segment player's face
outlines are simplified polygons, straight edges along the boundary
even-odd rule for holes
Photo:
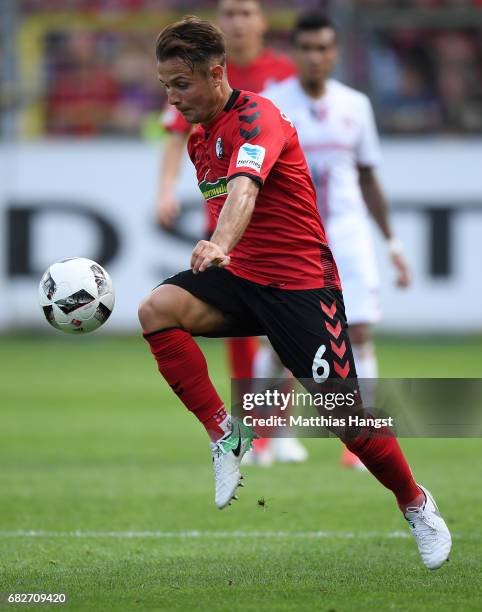
[[[165,87],[169,103],[177,108],[189,123],[205,123],[211,119],[217,108],[218,97],[217,92],[223,73],[223,69],[220,65],[209,66],[204,70],[196,67],[193,72],[186,63],[177,57],[162,62],[158,62],[158,74],[160,82]]]
[[[263,38],[267,25],[259,3],[254,0],[220,0],[218,7],[218,24],[225,35],[228,48],[237,51],[241,51],[259,46]]]
[[[316,84],[323,83],[330,75],[337,60],[338,54],[335,32],[330,28],[323,28],[318,30],[311,30],[299,32],[296,37],[293,56],[298,69],[299,76],[301,81]]]

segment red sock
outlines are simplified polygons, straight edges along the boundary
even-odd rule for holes
[[[223,405],[218,411],[209,418],[203,423],[212,441],[217,441],[227,433],[228,429],[228,414]]]
[[[223,436],[225,432],[220,426],[227,416],[223,403],[216,391],[209,377],[205,357],[190,334],[178,328],[145,334],[144,335],[157,362],[159,371],[184,404],[199,420],[205,427],[211,439],[216,440]]]
[[[258,347],[258,340],[254,337],[243,337],[239,338],[228,338],[226,341],[232,378],[253,378],[253,369],[254,361]]]
[[[368,428],[359,435],[346,443],[347,448],[361,459],[367,468],[382,484],[393,492],[397,499],[398,504],[403,508],[423,498],[423,494],[416,483],[406,460],[395,436],[389,428],[382,428],[378,429]]]

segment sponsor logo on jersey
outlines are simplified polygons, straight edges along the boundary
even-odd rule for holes
[[[208,182],[206,178],[209,171],[207,171],[204,180],[199,183],[199,187],[205,199],[207,200],[221,196],[226,195],[227,193],[227,184],[226,177],[222,177],[218,179],[214,182]]]
[[[237,158],[236,167],[250,167],[254,169],[259,173],[261,170],[266,151],[265,146],[244,144],[239,149]]]
[[[215,146],[216,156],[219,158],[217,159],[221,159],[223,155],[223,149],[221,136],[217,138]]]

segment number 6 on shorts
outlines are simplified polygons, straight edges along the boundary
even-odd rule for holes
[[[330,368],[329,364],[327,360],[322,358],[326,350],[326,347],[323,343],[318,349],[316,353],[313,361],[312,368],[313,378],[315,382],[320,384],[324,382],[329,376],[330,372]]]

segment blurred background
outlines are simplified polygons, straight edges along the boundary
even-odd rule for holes
[[[215,15],[215,1],[167,0],[8,0],[0,3],[0,235],[0,330],[46,326],[36,299],[36,285],[43,270],[55,260],[72,256],[88,256],[106,265],[114,280],[119,298],[107,330],[137,330],[136,308],[140,297],[165,277],[187,265],[192,244],[202,234],[203,216],[190,163],[186,160],[178,191],[184,210],[174,231],[168,233],[155,226],[154,211],[163,145],[163,131],[160,119],[165,100],[155,72],[154,39],[162,26],[188,12],[211,18]],[[264,3],[271,24],[267,44],[289,50],[289,32],[295,16],[302,9],[321,7],[328,9],[339,27],[343,52],[337,77],[370,95],[382,138],[383,163],[379,171],[392,206],[396,231],[403,241],[415,274],[413,289],[400,293],[393,285],[385,247],[377,242],[384,281],[382,295],[384,319],[379,329],[387,331],[454,333],[482,331],[482,245],[482,0],[343,0],[327,2],[306,1]]]

